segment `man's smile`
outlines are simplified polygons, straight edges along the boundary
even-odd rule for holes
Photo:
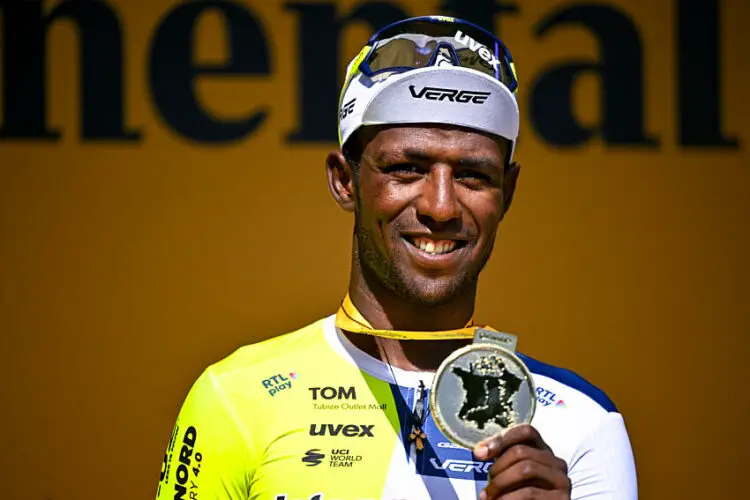
[[[421,267],[433,269],[443,269],[454,266],[459,260],[465,256],[465,250],[467,246],[467,241],[463,239],[429,236],[425,235],[402,235],[402,239],[405,243],[408,252],[417,263]]]

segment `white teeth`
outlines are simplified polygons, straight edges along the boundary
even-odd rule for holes
[[[454,250],[457,242],[449,240],[444,240],[436,242],[426,238],[418,238],[412,243],[421,250],[431,254],[443,254]]]

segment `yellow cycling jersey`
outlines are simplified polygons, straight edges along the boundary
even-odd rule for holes
[[[476,461],[471,452],[448,441],[427,413],[423,426],[426,437],[419,452],[411,438],[414,405],[427,395],[434,374],[427,372],[412,372],[392,368],[357,349],[336,327],[333,315],[297,331],[243,348],[208,368],[193,385],[181,409],[165,453],[157,494],[157,500],[200,500],[475,499],[486,484],[490,462]],[[568,461],[575,498],[632,499],[635,489],[635,476],[629,444],[621,418],[605,395],[571,373],[523,357],[534,374],[539,406],[533,422],[557,455]]]

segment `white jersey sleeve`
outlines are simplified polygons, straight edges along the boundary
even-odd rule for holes
[[[567,462],[572,486],[572,500],[637,500],[637,479],[632,450],[622,415],[605,393],[573,372],[542,363],[526,356],[522,356],[533,374],[537,390],[537,410],[532,423],[556,455]]]
[[[637,483],[633,456],[622,416],[618,413],[609,413],[598,427],[592,430],[586,438],[582,440],[571,464],[569,477],[574,485],[572,500],[580,499],[601,500],[637,500]]]

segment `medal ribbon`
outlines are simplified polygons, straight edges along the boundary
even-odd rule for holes
[[[339,329],[354,333],[364,334],[393,339],[406,340],[437,340],[460,339],[469,339],[474,338],[476,330],[481,327],[474,326],[473,320],[470,320],[464,328],[441,331],[408,331],[376,329],[366,320],[354,305],[351,300],[348,293],[344,299],[336,315],[336,325]],[[490,327],[485,325],[482,329],[495,331]]]

